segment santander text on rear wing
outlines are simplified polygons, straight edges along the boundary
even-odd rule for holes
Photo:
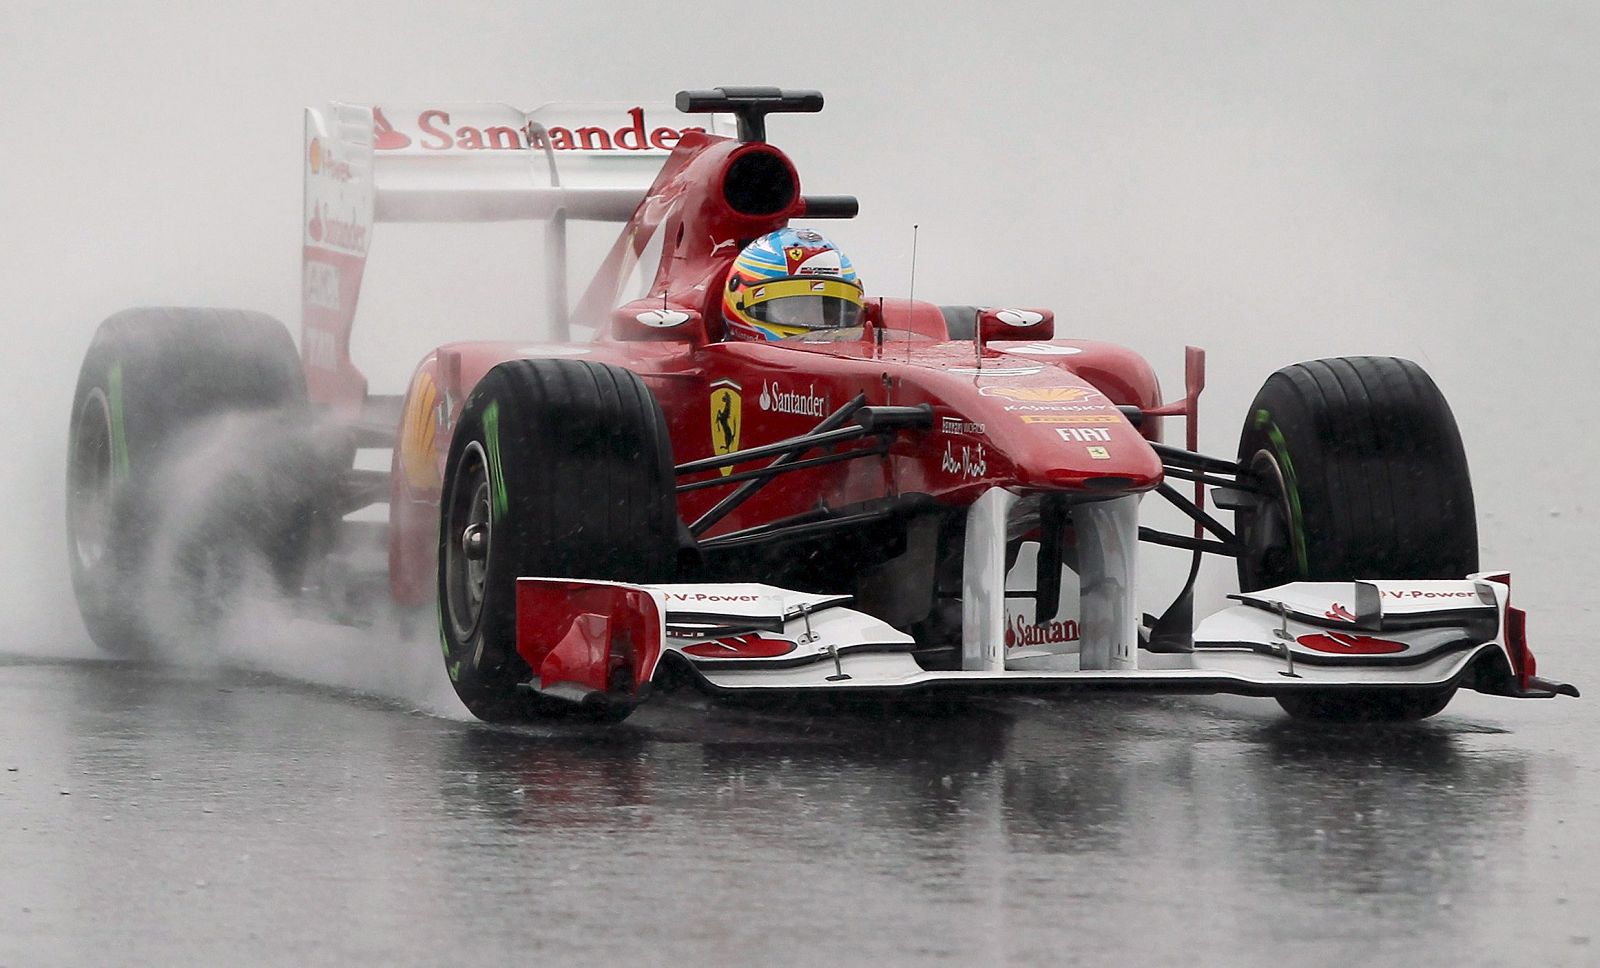
[[[311,395],[318,402],[354,407],[365,397],[366,381],[349,359],[349,339],[374,226],[380,222],[489,222],[536,219],[545,223],[551,336],[565,336],[566,219],[628,222],[671,150],[687,132],[732,135],[733,121],[722,115],[681,113],[666,104],[549,104],[528,112],[499,103],[356,105],[332,102],[305,110],[302,349]]]

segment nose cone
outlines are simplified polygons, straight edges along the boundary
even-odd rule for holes
[[[1164,474],[1161,461],[1149,444],[1121,414],[1115,412],[1103,423],[1046,424],[1034,427],[1017,453],[1016,470],[1019,484],[1082,490],[1128,492],[1148,490],[1160,483]]]
[[[1085,382],[1058,380],[1053,386],[990,385],[977,388],[987,424],[1012,461],[1017,484],[1027,487],[1112,492],[1134,492],[1152,489],[1163,480],[1163,463],[1145,439],[1103,394]]]

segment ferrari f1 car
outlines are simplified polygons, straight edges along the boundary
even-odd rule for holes
[[[1151,366],[1128,348],[1058,333],[1051,311],[867,298],[835,325],[772,341],[729,340],[724,312],[732,264],[749,242],[799,221],[853,217],[855,198],[803,193],[792,161],[764,137],[769,113],[820,111],[821,95],[765,87],[679,92],[677,109],[549,106],[527,114],[500,105],[328,106],[306,112],[303,327],[299,349],[278,321],[245,311],[140,308],[106,319],[87,353],[72,408],[69,480],[69,545],[80,609],[95,640],[114,650],[150,644],[159,557],[199,610],[213,609],[256,561],[282,588],[352,618],[380,603],[436,610],[445,671],[468,709],[487,720],[578,712],[619,719],[665,682],[754,697],[1097,690],[1236,693],[1274,697],[1292,716],[1333,720],[1422,718],[1440,711],[1460,687],[1516,698],[1578,693],[1538,675],[1507,573],[1480,569],[1469,468],[1451,411],[1430,377],[1408,360],[1357,356],[1295,364],[1270,375],[1249,408],[1232,458],[1195,452],[1204,353],[1188,349],[1184,395],[1164,401]],[[349,355],[357,297],[378,222],[538,220],[547,239],[548,305],[529,314],[529,342],[449,342],[425,354],[402,397],[373,395]],[[1141,542],[1192,554],[1188,586],[1146,615],[1134,581]],[[569,300],[567,224],[580,219],[623,225],[588,288]],[[1235,559],[1240,589],[1231,606],[1195,622],[1192,591],[1203,554]],[[1167,501],[1193,523],[1176,533],[1140,525],[1141,503]],[[356,468],[354,453],[391,450],[390,472]],[[1168,422],[1186,421],[1185,446],[1165,442]],[[832,285],[800,274],[784,285]]]

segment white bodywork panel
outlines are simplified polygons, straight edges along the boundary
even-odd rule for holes
[[[1138,538],[1138,495],[1130,495],[1107,501],[1084,504],[1072,509],[1078,540],[1082,643],[1079,666],[1084,669],[1126,671],[1138,669],[1137,645],[1138,637],[1135,569]]]
[[[980,672],[995,672],[1004,669],[1005,597],[992,591],[1005,588],[1007,520],[1018,499],[1017,495],[1003,488],[991,488],[974,502],[969,509],[965,539],[962,597],[962,669]]]

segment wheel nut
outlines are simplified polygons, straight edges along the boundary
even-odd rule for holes
[[[461,547],[466,558],[476,561],[482,561],[487,555],[488,535],[487,529],[482,523],[475,523],[470,525],[464,530],[461,541]]]

